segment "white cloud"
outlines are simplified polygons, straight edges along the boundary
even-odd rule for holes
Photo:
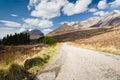
[[[94,15],[101,16],[101,17],[105,16],[110,12],[99,11],[92,14]]]
[[[41,28],[45,28],[53,26],[53,22],[48,20],[41,20],[39,24],[40,27],[41,25]]]
[[[33,28],[47,28],[53,26],[53,22],[48,20],[42,20],[35,18],[37,19],[27,18],[29,19],[24,19],[25,24],[22,26],[28,27],[26,26]]]
[[[19,15],[13,14],[11,14],[11,16],[16,17]]]
[[[18,32],[18,30],[14,28],[0,28],[0,38],[4,38],[3,37],[7,36],[7,34],[13,34],[17,32]]]
[[[107,1],[106,0],[103,0],[99,1],[99,2],[97,6],[99,9],[105,9],[108,5],[107,6]]]
[[[1,26],[13,27],[21,27],[21,24],[13,21],[1,20],[0,21],[3,25]]]
[[[87,11],[91,12],[96,12],[98,10],[96,8],[92,8]]]
[[[24,22],[29,25],[32,26],[38,26],[39,20],[40,19],[36,19],[28,18],[23,20],[25,21]]]
[[[18,32],[23,32],[27,30],[23,27],[21,28],[20,28]]]
[[[66,21],[64,21],[60,23],[62,25],[66,23],[70,26],[71,26],[76,23],[78,23],[78,21],[74,21],[70,22]]]
[[[46,30],[45,28],[42,32],[45,34],[50,33],[48,32],[54,31],[52,29],[48,28]]]
[[[77,0],[76,3],[71,3],[67,0],[30,0],[28,7],[28,9],[34,8],[33,9],[32,13],[31,11],[31,16],[38,17],[45,19],[49,19],[60,16],[60,11],[62,8],[62,12],[67,15],[70,16],[72,15],[81,13],[87,10],[88,9],[88,5],[93,1],[91,0]]]
[[[65,15],[70,16],[76,14],[81,13],[87,10],[88,9],[88,5],[93,1],[91,0],[77,0],[75,4],[73,3],[68,2],[67,5],[66,3],[62,11],[65,13],[63,14],[67,14]]]
[[[38,3],[42,0],[30,0],[29,3],[29,5],[27,6],[29,10],[33,7],[37,5],[37,3]]]
[[[110,3],[110,6],[114,8],[116,8],[120,6],[120,0],[114,0],[114,1]]]
[[[34,9],[31,13],[31,16],[38,17],[40,17],[44,19],[48,19],[53,18],[59,16],[60,16],[60,8],[65,4],[66,0],[49,0],[51,1],[47,0],[45,0],[41,1],[43,0],[39,1],[41,0],[35,0],[37,1],[30,0],[30,2],[29,7],[30,5],[35,7],[35,11]]]

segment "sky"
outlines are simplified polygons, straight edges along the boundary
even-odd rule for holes
[[[113,10],[120,10],[120,0],[0,0],[0,38],[2,38],[8,34],[12,34],[22,32],[26,30],[38,29],[45,33],[45,34],[57,28],[62,24],[66,22],[68,23],[72,23],[82,21],[88,19],[92,17],[103,17],[110,13]]]

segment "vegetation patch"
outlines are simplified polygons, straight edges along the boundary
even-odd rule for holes
[[[79,40],[72,41],[72,44],[77,46],[85,48],[90,49],[101,51],[111,53],[120,55],[120,26],[118,26],[109,30],[112,30],[110,32],[106,32],[102,34],[97,35],[82,39],[77,39]],[[97,34],[95,33],[91,33],[93,32],[89,33],[90,34]]]
[[[37,72],[39,72],[44,65],[49,62],[49,61],[53,55],[56,55],[54,54],[58,52],[56,52],[58,48],[58,46],[54,45],[56,46],[51,46],[46,48],[42,51],[40,51],[40,52],[28,57],[25,61],[24,59],[24,63],[22,59],[21,62],[18,62],[14,63],[14,62],[10,64],[6,64],[9,65],[8,67],[4,66],[2,66],[4,67],[0,69],[0,80],[33,80],[35,74],[36,76]],[[24,64],[19,64],[19,63],[23,63]]]
[[[40,57],[34,57],[36,58],[27,59],[24,64],[24,68],[28,70],[29,69],[35,66],[40,66],[38,65],[42,66],[44,63],[44,59],[43,59]]]
[[[0,70],[0,80],[21,80],[27,78],[31,77],[30,76],[30,73],[25,70],[24,67],[21,66],[16,64],[12,64],[7,70]]]
[[[4,37],[2,41],[0,43],[4,45],[26,45],[30,43],[30,35],[27,33],[17,33],[19,34],[15,33],[13,36],[12,34],[5,36],[7,37]]]
[[[46,36],[47,37],[43,37],[39,39],[40,43],[51,45],[55,45],[56,44],[56,40],[54,38]]]

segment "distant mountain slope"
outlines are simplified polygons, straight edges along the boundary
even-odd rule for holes
[[[81,28],[87,28],[93,25],[94,25],[100,21],[102,19],[99,17],[93,17],[91,18],[90,18],[84,21],[79,22],[78,24],[81,25]]]
[[[37,39],[44,36],[44,35],[40,30],[35,29],[35,30],[28,31],[28,30],[24,32],[26,32],[30,34],[30,39]]]
[[[115,26],[120,24],[120,11],[118,10],[113,10],[113,11],[99,21],[99,22],[92,26],[90,27],[102,27],[111,26]]]
[[[64,23],[64,24],[60,26],[60,27],[53,31],[47,34],[47,36],[59,35],[62,34],[66,33],[77,30],[79,29],[76,27],[75,28],[75,23],[74,26],[71,26],[66,23]]]
[[[58,28],[47,34],[49,36],[54,36],[58,35],[72,32],[77,31],[81,31],[79,30],[90,28],[97,27],[95,28],[100,27],[111,27],[109,26],[113,27],[119,25],[120,25],[120,11],[118,10],[114,10],[106,16],[102,18],[98,17],[93,17],[83,21],[75,23],[71,25],[70,25],[66,23],[63,24]]]
[[[92,17],[94,18],[89,18],[89,19],[84,21],[78,22],[75,23],[70,25],[70,24],[65,23],[63,24],[58,28],[51,32],[46,35],[50,36],[59,35],[61,34],[68,33],[81,30],[81,29],[90,27],[91,26],[98,22],[100,19],[99,17]]]

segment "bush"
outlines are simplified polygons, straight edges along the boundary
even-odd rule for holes
[[[12,64],[8,70],[1,70],[0,73],[0,80],[21,80],[25,78],[28,78],[30,73],[27,72],[24,68],[19,65],[15,64]]]
[[[4,78],[8,75],[5,73],[8,73],[4,70],[0,70],[0,80],[7,80]]]
[[[28,74],[26,70],[22,67],[16,64],[12,64],[10,68],[7,76],[8,80],[20,80],[25,78]]]
[[[24,68],[28,70],[29,69],[35,66],[42,65],[43,65],[44,60],[42,58],[38,57],[30,59],[28,59],[26,60],[24,64]]]
[[[43,37],[39,39],[40,43],[51,45],[52,45],[56,44],[56,40],[54,38],[50,37]]]
[[[47,62],[49,60],[50,56],[49,54],[45,54],[43,55],[44,57],[44,61]]]

